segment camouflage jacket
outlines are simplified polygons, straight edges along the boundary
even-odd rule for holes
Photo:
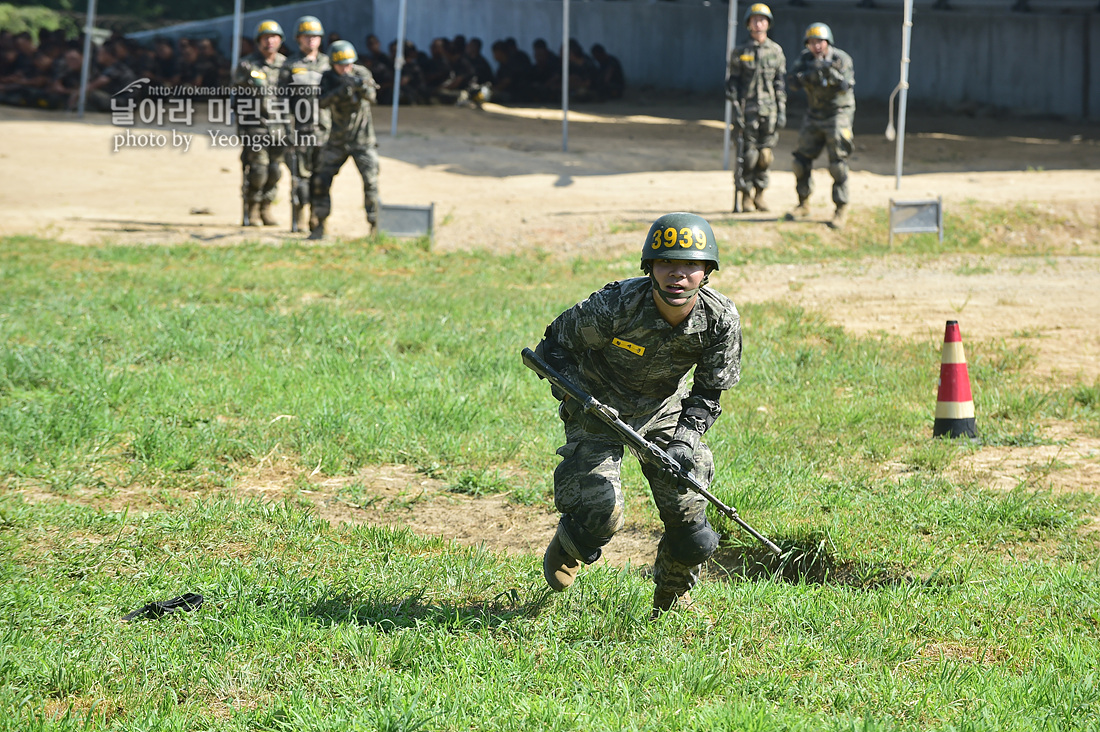
[[[328,145],[343,147],[357,147],[376,145],[376,139],[371,110],[371,104],[376,101],[376,86],[372,73],[365,67],[354,63],[346,76],[332,69],[324,72],[321,81],[320,109],[331,111],[332,124]]]
[[[327,109],[321,110],[318,104],[321,80],[324,72],[332,67],[328,55],[319,52],[314,60],[305,59],[300,52],[289,57],[283,66],[279,86],[290,102],[293,127],[299,132],[318,134],[317,144],[325,144],[331,125],[331,112]]]
[[[259,52],[254,52],[241,59],[233,75],[233,86],[237,88],[235,106],[239,130],[251,134],[268,130],[274,131],[285,130],[292,115],[285,104],[276,98],[281,73],[286,57],[277,53],[269,63]]]
[[[705,286],[686,320],[674,327],[663,319],[654,301],[649,277],[639,277],[609,284],[557,317],[548,327],[539,349],[549,363],[563,365],[562,373],[599,400],[619,411],[627,419],[653,414],[674,399],[680,399],[685,411],[690,407],[701,408],[711,416],[697,431],[701,434],[719,414],[718,392],[732,387],[739,381],[742,338],[739,315],[731,300]],[[687,377],[694,368],[692,395],[688,397]]]
[[[786,86],[786,59],[781,46],[767,37],[762,43],[752,42],[736,48],[731,53],[728,69],[727,91],[731,98],[742,101],[743,112],[747,115],[758,115],[764,117],[776,117],[782,110],[785,114],[787,97]]]
[[[809,116],[818,119],[829,117],[841,111],[855,112],[855,98],[852,90],[855,84],[853,61],[846,52],[830,46],[827,55],[822,59],[817,61],[809,50],[803,51],[789,74],[789,84],[791,89],[803,89],[807,94]]]

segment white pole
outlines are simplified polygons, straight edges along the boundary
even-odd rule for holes
[[[85,108],[87,88],[89,79],[92,49],[92,33],[96,12],[96,0],[89,0],[85,28],[85,34],[80,86],[78,102],[78,117],[83,120]]]
[[[569,50],[570,30],[569,26],[570,0],[564,0],[563,5],[562,53],[561,57],[562,67],[562,151],[567,153],[568,145],[568,106],[569,84]]]
[[[397,36],[397,43],[394,62],[394,81],[391,122],[391,136],[396,136],[401,83],[401,73],[405,62],[404,51],[407,10],[407,0],[400,0]]]
[[[729,61],[735,42],[737,23],[736,19],[738,6],[737,0],[730,0],[727,24],[727,37],[724,76],[724,80],[728,81]],[[723,170],[729,170],[730,164],[730,156],[731,138],[730,127],[732,119],[732,102],[727,98],[725,102],[723,144]]]
[[[230,68],[235,72],[240,60],[241,42],[241,38],[243,34],[243,0],[235,0],[234,6],[233,35],[231,46],[231,64]]]
[[[896,189],[900,191],[904,153],[904,143],[909,69],[910,59],[910,40],[912,24],[912,0],[905,0],[904,7],[904,17],[902,33],[902,47],[901,66],[899,87],[900,91],[899,108],[899,122],[897,132],[896,161]]]

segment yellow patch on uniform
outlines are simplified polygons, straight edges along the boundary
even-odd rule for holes
[[[739,59],[743,62],[751,62],[755,60],[754,54],[742,54]]]
[[[618,338],[612,339],[612,344],[618,347],[640,356],[644,354],[645,348]]]
[[[853,136],[852,129],[850,128],[840,128],[840,134],[844,140],[851,140]]]
[[[292,67],[291,72],[293,74],[299,74],[306,73],[310,70],[305,67],[301,67],[295,66],[297,67]]]
[[[257,69],[252,69],[250,72],[252,78],[259,79],[266,79],[266,74],[264,71]]]

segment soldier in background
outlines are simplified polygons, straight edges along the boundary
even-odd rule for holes
[[[270,210],[281,173],[280,166],[285,150],[288,115],[285,110],[280,110],[275,95],[286,58],[278,50],[282,44],[284,35],[280,25],[275,20],[263,20],[258,24],[255,35],[257,50],[240,60],[233,76],[233,84],[237,91],[236,104],[238,131],[242,138],[243,196],[245,208],[243,226],[255,226],[258,218],[266,226],[278,225]]]
[[[286,160],[292,179],[292,231],[303,229],[303,211],[310,198],[310,179],[319,168],[322,148],[327,140],[331,126],[331,115],[328,109],[321,110],[319,106],[320,86],[323,73],[331,68],[328,55],[320,53],[324,32],[321,22],[315,16],[302,16],[296,22],[296,40],[299,48],[285,63],[281,76],[280,87],[289,94],[291,118],[294,131]]]
[[[808,108],[803,120],[793,164],[799,203],[789,218],[804,218],[809,216],[808,200],[812,192],[811,172],[814,159],[826,148],[828,154],[829,169],[833,179],[832,196],[836,209],[830,225],[834,228],[843,228],[848,204],[848,159],[854,147],[852,130],[855,108],[853,88],[855,84],[853,62],[848,54],[833,46],[833,33],[827,24],[816,22],[807,27],[804,37],[805,48],[789,75],[790,89],[804,89],[808,102]]]
[[[323,239],[325,222],[331,210],[331,187],[333,179],[349,156],[353,159],[363,180],[366,215],[369,227],[368,234],[373,234],[377,223],[380,206],[378,191],[379,162],[375,132],[372,119],[371,105],[376,99],[376,83],[371,73],[366,67],[356,64],[358,56],[353,44],[346,41],[336,41],[330,49],[331,68],[324,73],[321,80],[320,108],[331,110],[332,125],[328,141],[322,151],[319,172],[313,176],[311,184],[311,227],[310,240]]]
[[[728,62],[727,97],[732,101],[735,126],[739,135],[739,164],[734,173],[736,187],[746,199],[751,193],[753,206],[759,211],[768,211],[763,194],[769,183],[768,170],[774,158],[774,149],[778,141],[778,130],[786,126],[786,59],[781,46],[767,36],[774,19],[769,7],[765,3],[754,3],[746,11],[744,22],[750,37],[749,42],[734,49]]]

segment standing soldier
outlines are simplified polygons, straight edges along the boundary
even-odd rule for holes
[[[773,21],[772,13],[766,4],[754,3],[747,10],[744,20],[751,41],[732,50],[728,69],[727,96],[733,103],[734,120],[738,134],[738,166],[734,174],[735,196],[739,190],[745,199],[753,193],[752,202],[757,211],[768,211],[763,194],[769,183],[768,170],[774,158],[773,150],[778,141],[778,130],[786,126],[786,61],[782,47],[767,36]]]
[[[617,412],[622,419],[645,438],[665,448],[670,456],[708,486],[715,475],[712,454],[701,438],[721,413],[720,396],[739,381],[742,339],[739,315],[732,301],[706,286],[708,275],[719,267],[718,247],[709,223],[697,214],[678,212],[658,217],[642,245],[641,268],[645,276],[612,283],[559,315],[548,327],[535,352],[569,380]],[[554,503],[562,515],[555,535],[544,553],[544,576],[551,590],[562,592],[573,584],[581,563],[596,562],[604,547],[623,526],[624,497],[619,476],[625,447],[622,438],[586,412],[576,400],[565,398],[558,410],[565,427],[565,444],[556,451],[563,458],[554,472]],[[654,562],[653,618],[677,605],[690,606],[689,591],[697,581],[703,564],[717,549],[719,538],[704,514],[708,499],[679,485],[676,479],[647,463],[641,465],[665,528]]]
[[[270,205],[275,196],[284,149],[289,114],[285,104],[280,104],[276,94],[285,58],[279,51],[283,41],[283,31],[275,20],[263,20],[256,26],[256,50],[241,59],[233,74],[233,84],[236,89],[236,110],[239,133],[242,139],[243,195],[244,211],[243,226],[255,226],[257,217],[267,226],[278,225],[270,211]]]
[[[348,157],[352,157],[363,179],[366,215],[371,235],[375,231],[380,205],[378,190],[379,162],[375,132],[372,120],[371,105],[376,99],[376,84],[370,70],[354,62],[359,58],[351,42],[341,40],[333,43],[330,52],[332,68],[323,73],[321,83],[320,108],[331,110],[332,121],[330,135],[322,151],[319,172],[311,178],[311,202],[310,239],[321,239],[324,235],[324,223],[331,210],[331,186],[334,177]]]
[[[847,53],[833,46],[833,33],[827,24],[816,22],[807,27],[804,37],[805,48],[788,77],[791,89],[803,89],[807,95],[808,107],[801,126],[797,147],[793,154],[793,168],[799,202],[789,218],[804,218],[809,216],[808,200],[812,192],[812,164],[824,147],[828,154],[830,173],[833,179],[832,199],[836,207],[830,226],[838,229],[843,227],[849,202],[848,181],[848,159],[854,147],[852,130],[855,110],[853,61]]]
[[[318,170],[322,147],[327,140],[331,126],[331,112],[327,109],[321,110],[318,104],[322,74],[331,68],[329,56],[320,52],[324,31],[321,23],[315,16],[303,16],[296,21],[296,35],[299,51],[288,58],[283,68],[280,85],[289,95],[294,132],[287,156],[287,164],[292,179],[292,232],[302,229],[302,210],[309,201],[311,176]]]

